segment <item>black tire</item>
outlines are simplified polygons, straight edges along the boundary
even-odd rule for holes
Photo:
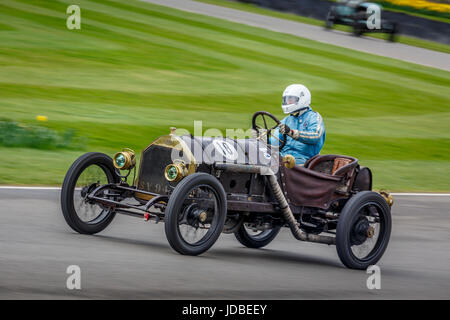
[[[389,35],[387,39],[390,42],[396,42],[397,38],[398,28],[396,23],[393,23],[393,27],[392,25],[393,30],[389,33]]]
[[[237,240],[243,245],[249,248],[261,248],[267,246],[277,236],[280,231],[281,227],[276,227],[272,229],[264,231],[259,234],[254,236],[249,234],[244,224],[242,224],[238,230],[234,234]]]
[[[226,194],[220,182],[212,175],[204,173],[194,173],[183,179],[175,188],[169,199],[165,212],[165,233],[168,241],[172,248],[179,253],[185,255],[199,255],[206,251],[216,242],[222,231],[224,226],[227,211],[226,198]],[[214,210],[214,219],[204,238],[195,243],[189,243],[183,237],[179,228],[180,222],[180,215],[187,206],[185,203],[186,198],[194,188],[208,188],[214,197],[216,205],[216,210]]]
[[[361,37],[363,34],[363,30],[359,24],[359,22],[358,24],[357,22],[353,24],[353,32],[354,36],[359,37]]]
[[[325,29],[329,30],[332,29],[332,28],[334,24],[334,16],[332,12],[332,10],[330,10],[327,15],[326,19],[325,20]]]
[[[98,166],[104,173],[108,183],[115,183],[119,182],[119,177],[115,174],[115,170],[112,159],[105,154],[92,152],[91,153],[87,153],[78,158],[71,166],[66,174],[61,191],[61,206],[63,215],[68,225],[75,231],[82,234],[95,234],[105,229],[110,224],[116,213],[106,210],[102,210],[97,219],[95,219],[91,222],[86,222],[81,219],[78,214],[74,202],[75,192],[79,192],[75,188],[79,177],[86,169],[92,166]]]
[[[376,192],[368,191],[364,191],[356,194],[346,203],[339,217],[336,233],[336,248],[340,259],[345,266],[352,269],[364,269],[377,263],[384,253],[387,247],[389,240],[392,226],[390,208],[382,196]],[[379,226],[377,238],[372,249],[365,257],[357,257],[353,252],[352,247],[357,247],[364,244],[368,245],[367,240],[372,241],[367,235],[365,240],[361,238],[361,231],[356,228],[361,221],[364,226],[365,212],[370,212],[370,209],[374,209],[379,218]],[[372,211],[368,216],[374,215]],[[358,242],[355,243],[355,236]]]

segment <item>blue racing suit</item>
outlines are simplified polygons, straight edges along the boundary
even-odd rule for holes
[[[309,106],[307,110],[299,115],[290,115],[281,120],[280,122],[288,126],[292,130],[297,130],[293,136],[299,136],[295,139],[287,135],[287,141],[281,152],[281,156],[285,156],[287,154],[294,156],[297,165],[302,165],[310,158],[318,154],[324,145],[325,139],[325,129],[322,117],[319,113],[314,111]],[[283,137],[278,128],[274,132],[275,138],[278,134],[280,140],[282,141]],[[276,144],[273,142],[278,142],[271,138],[271,144]]]

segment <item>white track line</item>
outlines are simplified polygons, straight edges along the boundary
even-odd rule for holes
[[[0,186],[0,189],[21,190],[59,190],[62,188],[58,187],[39,187],[19,186]],[[390,193],[394,196],[434,196],[445,197],[450,196],[450,193]]]
[[[450,194],[448,193],[391,193],[391,195],[396,196],[450,196]]]
[[[19,186],[0,186],[0,189],[8,189],[15,190],[13,189],[22,190],[59,190],[62,188],[58,187],[37,187]]]

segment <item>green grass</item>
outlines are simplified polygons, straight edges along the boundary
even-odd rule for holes
[[[291,36],[136,1],[77,1],[81,8],[82,30],[66,30],[65,11],[71,0],[51,1],[3,0],[0,5],[0,18],[4,27],[0,28],[0,116],[25,124],[34,124],[36,115],[48,116],[45,126],[60,133],[73,128],[85,140],[85,150],[40,150],[29,148],[0,148],[7,165],[0,172],[0,184],[59,185],[72,162],[85,151],[99,151],[111,154],[125,146],[141,151],[157,136],[168,133],[170,126],[192,129],[194,120],[202,120],[204,128],[249,128],[252,113],[258,110],[267,110],[281,117],[281,91],[290,83],[298,82],[306,84],[312,92],[313,107],[325,118],[327,137],[323,153],[349,154],[358,157],[361,163],[373,169],[376,188],[384,188],[394,191],[450,191],[449,171],[450,167],[450,108],[449,72],[367,54]]]
[[[294,14],[281,12],[257,6],[253,4],[238,2],[231,0],[195,0],[195,1],[207,3],[221,6],[260,14],[294,21],[319,26],[324,26],[324,21],[313,18],[296,15]],[[442,43],[406,36],[400,35],[395,38],[397,42],[427,49],[446,53],[450,53],[450,46]],[[424,18],[432,19],[447,23],[450,21],[441,17],[419,15],[417,12],[405,12],[397,8],[391,10],[420,16]],[[352,27],[341,25],[335,25],[332,29],[347,32],[352,32]],[[385,39],[388,35],[384,34],[375,33],[373,34],[365,34],[364,36],[381,39]]]

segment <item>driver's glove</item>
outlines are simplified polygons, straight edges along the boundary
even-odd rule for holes
[[[280,133],[282,134],[286,134],[290,136],[291,136],[292,132],[292,131],[289,126],[288,126],[284,124],[280,124]]]
[[[252,129],[252,138],[256,139],[263,136],[267,135],[267,129]]]

